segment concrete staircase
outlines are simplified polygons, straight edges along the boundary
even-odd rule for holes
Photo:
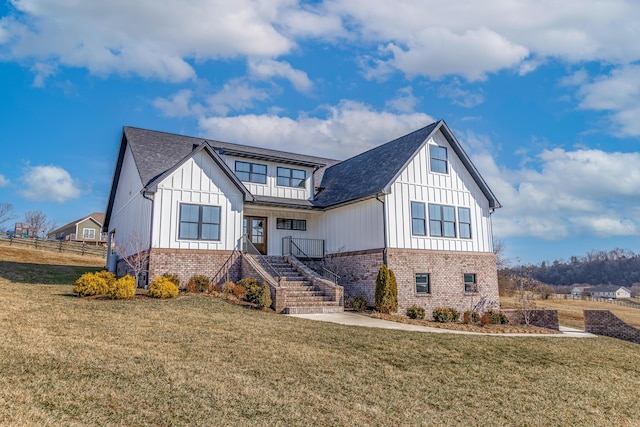
[[[285,314],[311,314],[343,312],[344,308],[339,301],[332,300],[330,296],[325,295],[320,289],[314,287],[308,279],[295,267],[288,262],[284,257],[278,256],[267,256],[266,259],[269,263],[277,272],[281,278],[280,287],[286,292],[286,306],[282,313]]]

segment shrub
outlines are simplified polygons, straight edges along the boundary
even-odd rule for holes
[[[230,281],[229,281],[219,285],[219,289],[221,293],[234,295],[236,297],[240,299],[245,299],[247,291],[245,287],[239,284],[236,284]]]
[[[132,298],[135,294],[136,283],[136,279],[131,275],[128,274],[116,280],[106,293],[109,298],[114,299],[127,299]]]
[[[180,288],[180,280],[177,274],[173,273],[163,273],[161,277],[167,278],[177,286]]]
[[[250,285],[247,289],[246,294],[246,300],[256,305],[256,307],[261,309],[267,307],[271,306],[272,302],[269,286],[266,284],[259,285],[254,279],[254,283]]]
[[[467,324],[474,323],[478,323],[480,320],[480,316],[478,312],[473,310],[468,310],[464,312],[463,317],[463,323]]]
[[[419,306],[414,305],[410,307],[409,307],[406,312],[407,316],[412,319],[424,319],[425,317],[425,310],[423,307],[419,307]]]
[[[107,281],[104,274],[94,273],[85,273],[76,280],[72,291],[80,296],[84,296],[103,295],[107,293],[109,289]]]
[[[398,299],[397,284],[395,274],[383,264],[380,268],[376,281],[375,300],[375,305],[377,310],[383,313],[391,313],[397,311]]]
[[[459,318],[459,312],[452,308],[448,307],[439,307],[434,309],[432,313],[433,319],[435,322],[444,323],[457,322]]]
[[[154,298],[173,298],[177,296],[179,292],[178,286],[166,277],[160,277],[155,278],[149,287],[148,293],[147,295]]]
[[[480,321],[483,326],[490,324],[508,324],[508,320],[505,314],[498,311],[488,310],[482,316]]]
[[[112,287],[116,280],[116,277],[114,273],[109,272],[105,270],[101,270],[103,271],[96,272],[95,275],[104,279],[107,285],[107,287]]]
[[[186,286],[186,290],[189,292],[203,292],[207,291],[210,283],[210,278],[205,275],[193,275],[189,280]]]
[[[358,312],[363,312],[367,309],[368,305],[368,303],[366,299],[362,296],[356,296],[350,300],[350,305],[352,309]]]

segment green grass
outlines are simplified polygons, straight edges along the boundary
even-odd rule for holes
[[[0,278],[0,425],[172,425],[537,425],[637,425],[640,409],[634,402],[640,382],[640,354],[638,345],[607,338],[585,339],[538,337],[502,337],[420,333],[341,326],[272,314],[231,305],[211,297],[194,295],[166,301],[139,299],[128,302],[71,297],[71,285],[27,284]]]

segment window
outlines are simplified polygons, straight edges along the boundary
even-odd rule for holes
[[[221,208],[217,206],[213,206],[186,204],[180,204],[180,211],[179,239],[196,240],[220,240],[220,214]]]
[[[415,274],[416,292],[418,294],[430,294],[430,275],[427,273]]]
[[[412,235],[426,235],[426,221],[425,204],[420,202],[411,202],[412,229]]]
[[[430,145],[431,172],[444,173],[448,173],[448,169],[447,148],[433,145]]]
[[[470,208],[462,208],[461,206],[458,210],[459,230],[459,234],[460,238],[471,239],[472,235],[471,234],[471,225]]]
[[[281,186],[296,187],[305,187],[306,172],[303,170],[293,169],[281,167],[277,167],[277,185]]]
[[[95,239],[95,229],[88,228],[84,228],[83,231],[83,238],[86,239]]]
[[[456,237],[455,211],[454,207],[441,205],[435,205],[429,204],[429,222],[430,234],[431,236],[446,237]]]
[[[478,292],[478,289],[476,279],[476,274],[474,273],[465,273],[464,276],[464,287],[465,293],[474,293]]]
[[[293,230],[306,231],[306,220],[301,220],[281,218],[277,218],[277,229]]]
[[[266,184],[267,165],[244,162],[240,161],[235,161],[235,173],[238,178],[242,181],[255,183]]]

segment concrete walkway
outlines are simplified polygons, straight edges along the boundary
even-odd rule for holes
[[[407,324],[380,319],[373,318],[363,315],[351,312],[343,312],[341,313],[311,314],[293,314],[287,316],[306,319],[340,324],[344,325],[390,329],[421,332],[442,333],[460,334],[490,336],[504,336],[543,337],[577,337],[581,338],[594,337],[597,336],[580,330],[564,327],[560,327],[561,334],[537,334],[515,333],[486,333],[472,332]]]

